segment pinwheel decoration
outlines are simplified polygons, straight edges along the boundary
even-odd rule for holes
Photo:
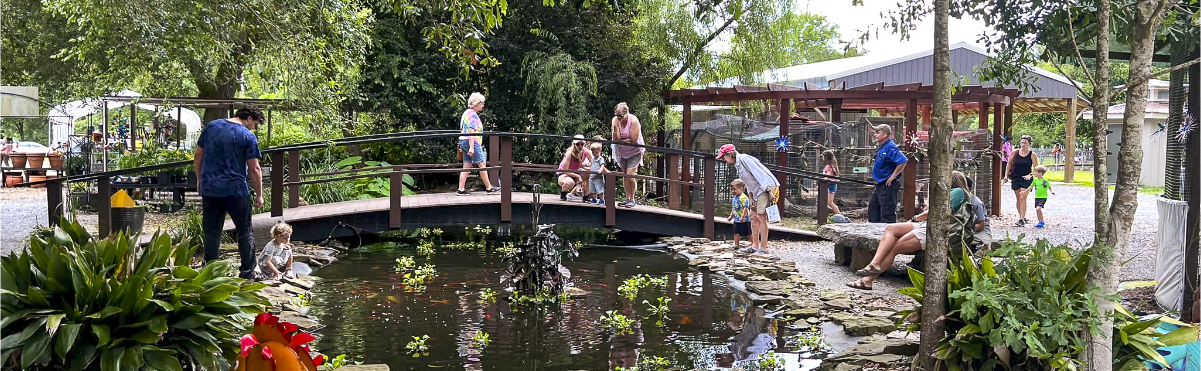
[[[1185,118],[1182,124],[1181,124],[1179,132],[1176,135],[1176,139],[1181,143],[1185,143],[1189,135],[1197,125],[1194,117],[1191,113],[1185,117]]]
[[[789,139],[785,136],[780,136],[775,142],[776,150],[779,152],[787,152],[788,148],[790,144]]]

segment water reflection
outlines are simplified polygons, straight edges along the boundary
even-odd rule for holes
[[[572,284],[588,293],[555,308],[513,308],[502,298],[508,294],[498,280],[504,267],[498,255],[471,250],[441,250],[427,262],[435,264],[439,274],[422,293],[406,292],[395,269],[395,258],[413,255],[412,247],[350,253],[340,261],[317,272],[325,280],[315,288],[316,298],[312,311],[326,327],[315,347],[328,355],[344,353],[368,363],[385,363],[395,370],[438,368],[476,370],[594,370],[636,367],[656,357],[666,358],[671,365],[692,369],[730,368],[757,361],[767,352],[787,353],[781,323],[764,318],[765,312],[731,289],[723,278],[690,270],[686,261],[660,253],[620,249],[584,249],[576,260],[565,263],[573,272]],[[616,293],[623,280],[637,274],[668,275],[667,289],[645,288],[632,303]],[[631,335],[613,335],[601,328],[597,319],[609,309],[637,319]],[[643,300],[654,302],[659,295],[671,298],[671,312],[659,327],[654,319],[642,319],[649,311]],[[416,336],[429,335],[429,356],[413,357],[404,346]],[[499,293],[497,303],[481,302],[479,292],[487,287]],[[482,347],[473,340],[480,330],[489,334],[490,344]],[[796,356],[790,356],[787,369],[800,369]],[[413,256],[421,264],[427,261]]]

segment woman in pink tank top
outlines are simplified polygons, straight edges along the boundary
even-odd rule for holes
[[[644,145],[640,122],[636,116],[629,113],[628,103],[622,102],[615,107],[615,111],[611,126],[612,141],[635,144]],[[615,146],[615,158],[622,173],[635,175],[642,161],[645,148],[619,144]],[[635,200],[636,180],[631,177],[625,177],[624,181],[626,200],[617,205],[630,208],[635,207]]]

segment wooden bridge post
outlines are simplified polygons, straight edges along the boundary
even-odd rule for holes
[[[301,181],[300,159],[301,153],[299,149],[287,152],[289,177],[288,180],[293,183]],[[287,186],[289,195],[289,208],[295,208],[299,207],[300,189],[299,191],[300,186],[296,184],[292,184]]]
[[[907,220],[911,219],[916,213],[915,209],[917,168],[917,161],[916,157],[910,156],[903,174],[903,185],[902,200],[904,209],[903,212],[903,218]],[[904,135],[901,136],[904,142],[903,147],[908,151],[914,151],[915,147],[911,145],[913,138],[917,138],[918,116],[918,105],[916,99],[911,99],[908,103],[906,111]]]
[[[403,173],[393,169],[389,176],[390,189],[389,192],[389,228],[393,229],[397,229],[401,228],[401,224],[402,196],[404,192]]]
[[[497,167],[500,162],[495,155],[500,152],[500,136],[489,136],[489,144],[486,152],[487,156],[487,167]],[[500,176],[499,171],[487,171],[486,174],[488,174],[490,182],[495,186],[502,186],[499,180]]]
[[[604,175],[605,186],[604,190],[605,198],[605,226],[611,228],[616,226],[616,195],[617,191],[616,186],[616,182],[617,176],[611,172]]]
[[[56,226],[62,215],[63,206],[62,189],[63,183],[59,177],[50,181],[46,184],[47,194],[48,216],[48,225],[52,227]]]
[[[704,160],[704,186],[703,214],[704,218],[703,231],[703,237],[711,239],[715,238],[715,222],[716,184],[716,159],[712,157],[706,157]]]
[[[112,194],[111,187],[111,177],[102,177],[97,180],[98,196],[99,196],[98,205],[98,230],[100,238],[105,238],[111,233],[112,229],[111,198]]]
[[[828,187],[830,182],[822,177],[817,180],[817,212],[816,217],[818,226],[825,224],[829,215],[829,208],[827,204],[828,198]]]
[[[283,213],[284,203],[284,185],[283,187],[285,169],[283,161],[278,161],[283,153],[275,153],[271,155],[272,164],[270,177],[271,203],[271,217],[281,217]]]
[[[504,223],[508,223],[512,221],[512,194],[513,186],[512,143],[512,137],[504,136],[506,137],[500,137],[499,146],[500,165],[501,167],[498,181],[501,185],[501,200],[500,221]]]
[[[681,180],[680,173],[680,156],[675,154],[668,154],[668,179],[673,180]],[[670,209],[678,209],[680,204],[680,190],[681,186],[677,183],[670,183],[667,185],[668,189],[668,204]]]

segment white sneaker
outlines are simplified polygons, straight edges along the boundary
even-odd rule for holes
[[[582,201],[582,197],[573,193],[567,195],[567,201],[575,202],[579,202]]]

